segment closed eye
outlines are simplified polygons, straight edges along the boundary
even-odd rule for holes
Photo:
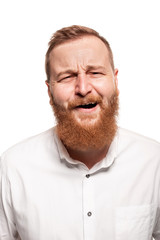
[[[67,76],[61,79],[64,80],[62,79],[67,79],[73,76],[70,75],[68,76]]]
[[[69,80],[75,76],[73,75],[70,75],[66,76],[60,79],[59,82],[66,80]]]
[[[101,72],[90,72],[91,75],[103,75],[103,73]]]

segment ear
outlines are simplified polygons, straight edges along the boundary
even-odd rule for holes
[[[115,86],[117,94],[118,95],[119,95],[118,82],[118,76],[117,78],[118,74],[118,69],[115,69],[114,72],[114,76]]]
[[[52,107],[53,104],[53,96],[51,90],[50,85],[47,79],[45,82],[46,86],[47,84],[49,98],[51,100],[49,102]]]

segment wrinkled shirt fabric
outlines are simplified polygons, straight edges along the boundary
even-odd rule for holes
[[[13,146],[2,155],[0,162],[1,166],[0,173],[0,240],[149,240],[153,239],[160,240],[160,144],[155,141],[121,128],[119,128],[105,158],[94,166],[89,170],[84,164],[78,161],[71,159],[63,144],[56,135],[55,127],[43,133],[39,134]]]

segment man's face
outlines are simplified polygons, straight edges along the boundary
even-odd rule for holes
[[[93,36],[87,36],[80,39],[68,42],[58,46],[51,51],[50,58],[50,67],[51,71],[50,86],[51,86],[49,90],[52,94],[56,103],[67,109],[70,102],[75,101],[79,96],[84,99],[90,96],[98,97],[100,96],[106,105],[108,101],[114,92],[117,88],[117,70],[113,71],[110,63],[109,58],[108,50],[103,42],[99,39]],[[95,107],[94,105],[90,108],[78,107],[73,110],[74,115],[76,120],[80,122],[82,118],[84,120],[93,116],[95,121],[99,118],[99,114],[101,110],[98,104]]]
[[[118,95],[117,82],[117,70],[113,70],[110,63],[108,49],[102,41],[96,37],[92,36],[86,36],[80,39],[67,42],[58,46],[53,49],[50,55],[50,83],[48,89],[51,103],[54,107],[54,111],[57,118],[59,120],[57,108],[63,112],[67,111],[72,118],[71,118],[73,122],[82,127],[90,127],[94,128],[102,116],[103,109],[108,107],[110,101],[113,95]],[[62,118],[64,122],[66,118]],[[71,121],[70,125],[72,125]]]

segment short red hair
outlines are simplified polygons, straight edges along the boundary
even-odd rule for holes
[[[90,28],[82,26],[77,25],[73,25],[73,26],[63,28],[55,32],[52,36],[48,44],[48,46],[49,46],[46,54],[45,67],[47,78],[48,83],[50,80],[50,66],[49,57],[51,52],[55,47],[68,41],[75,40],[80,38],[84,36],[94,36],[100,39],[106,46],[109,52],[109,56],[111,65],[114,71],[114,64],[112,51],[108,42],[104,37],[100,36],[100,34],[96,31]]]

